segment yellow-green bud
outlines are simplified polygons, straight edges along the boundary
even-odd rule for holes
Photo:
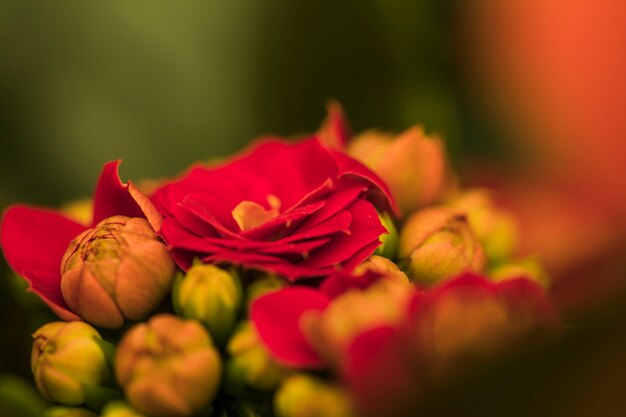
[[[71,242],[63,258],[61,266],[62,277],[61,288],[63,296],[69,307],[84,320],[97,326],[105,328],[118,328],[124,324],[125,319],[138,320],[145,318],[161,301],[169,291],[174,277],[175,266],[165,244],[160,241],[146,219],[115,216],[104,220],[95,227],[84,232]]]
[[[100,385],[111,378],[105,354],[99,342],[101,338],[97,331],[85,322],[54,322],[44,325],[33,334],[34,342],[31,358],[31,365],[36,385],[44,397],[52,401],[67,405],[80,405],[87,401],[89,387]]]
[[[474,234],[483,248],[487,256],[491,259],[502,259],[512,253],[516,247],[518,236],[518,226],[512,214],[496,206],[489,191],[484,189],[474,189],[462,193],[451,201],[451,206],[465,213],[469,224]]]
[[[208,405],[216,395],[221,377],[221,363],[219,354],[213,345],[210,335],[197,321],[185,320],[172,315],[162,314],[153,317],[146,323],[135,325],[123,337],[118,347],[115,360],[115,371],[118,382],[123,389],[127,399],[139,412],[154,416],[188,416]]]
[[[473,234],[464,215],[458,211],[441,206],[426,209],[419,211],[408,218],[400,234],[399,251],[400,257],[410,262],[408,269],[410,277],[421,284],[434,284],[444,279],[466,271],[482,272],[486,265],[486,258],[481,246]]]
[[[279,389],[274,398],[274,409],[277,417],[314,417],[318,416],[331,417],[350,417],[356,415],[354,407],[345,390],[339,386],[325,381],[320,378],[304,374],[297,374],[288,378]]]
[[[387,229],[388,233],[384,234],[380,236],[380,241],[383,243],[376,250],[375,254],[390,259],[394,259],[396,255],[397,250],[398,240],[397,230],[393,221],[392,217],[387,213],[383,213],[378,215],[383,226]]]
[[[285,286],[285,281],[277,276],[273,274],[266,274],[266,275],[253,281],[253,282],[249,284],[246,290],[246,305],[249,312],[249,310],[251,305],[255,300],[261,296],[271,292],[279,290]]]
[[[227,351],[230,358],[226,365],[226,380],[231,392],[244,392],[247,387],[262,391],[270,391],[276,388],[285,375],[285,371],[272,357],[260,339],[254,326],[249,321],[240,325],[228,343]]]
[[[174,304],[177,312],[184,317],[197,320],[206,325],[217,344],[223,345],[232,331],[237,321],[242,298],[241,285],[239,279],[234,273],[209,264],[196,263],[189,269],[184,277],[179,277],[176,283],[174,293]]]
[[[124,401],[115,401],[107,404],[102,410],[101,417],[146,417],[137,411]]]
[[[98,417],[98,414],[90,410],[84,408],[64,407],[52,407],[47,409],[43,417]]]
[[[546,289],[550,284],[550,279],[542,264],[535,259],[529,258],[518,261],[509,262],[496,266],[491,270],[490,274],[491,280],[498,281],[523,277],[536,282]]]

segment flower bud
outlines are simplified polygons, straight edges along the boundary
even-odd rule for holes
[[[388,279],[392,279],[405,284],[409,282],[409,280],[407,276],[395,263],[384,257],[376,255],[372,255],[372,256],[356,267],[354,271],[354,275],[361,275],[368,272],[372,272]]]
[[[480,189],[474,189],[461,194],[449,203],[452,207],[464,213],[471,228],[478,241],[480,242],[487,256],[491,259],[502,259],[510,255],[514,251],[517,241],[518,232],[517,224],[513,215],[498,207],[494,204],[493,199],[488,190]]]
[[[279,389],[274,398],[274,410],[277,417],[307,417],[314,416],[337,417],[348,417],[357,415],[346,391],[339,386],[325,381],[320,378],[314,376],[303,374],[296,374],[287,379]]]
[[[267,274],[250,283],[246,289],[246,302],[247,310],[249,311],[251,305],[257,298],[270,292],[279,290],[285,286],[284,280],[273,274]]]
[[[389,279],[381,278],[364,290],[352,289],[333,299],[330,305],[323,311],[313,311],[305,313],[301,321],[301,325],[307,338],[319,354],[332,364],[339,367],[343,365],[345,354],[350,343],[360,334],[368,330],[382,326],[394,325],[401,322],[405,316],[408,303],[414,291],[407,279]]]
[[[490,277],[493,281],[501,281],[523,277],[535,282],[545,288],[549,287],[550,283],[550,279],[542,264],[538,261],[531,258],[518,261],[505,263],[497,266],[491,270]]]
[[[227,386],[234,396],[240,392],[245,392],[245,388],[249,387],[261,391],[270,391],[276,388],[284,377],[285,372],[272,357],[260,339],[255,328],[251,322],[246,322],[239,326],[227,345],[227,352],[230,357],[225,367]]]
[[[114,401],[106,405],[102,411],[101,417],[143,417],[145,416],[134,409],[124,401]]]
[[[157,307],[170,288],[175,270],[175,266],[166,246],[160,241],[147,221],[142,218],[130,218],[122,216],[115,216],[104,220],[95,227],[84,232],[71,242],[62,260],[62,275],[61,288],[63,296],[69,307],[84,320],[102,328],[118,328],[124,324],[125,319],[138,320],[146,317],[150,311]]]
[[[162,314],[153,317],[146,323],[139,324],[131,328],[124,336],[119,344],[115,360],[116,377],[128,400],[139,412],[154,416],[189,416],[211,402],[217,393],[221,375],[221,363],[219,354],[213,345],[210,335],[199,323],[191,320],[184,320],[172,315]]]
[[[98,414],[90,410],[84,408],[64,407],[51,407],[44,412],[44,417],[98,417]]]
[[[201,321],[208,329],[218,345],[223,345],[236,324],[242,297],[239,279],[234,273],[209,264],[195,263],[187,272],[185,276],[177,280],[174,292],[174,303],[176,311],[184,317]]]
[[[387,233],[380,236],[380,241],[383,243],[376,250],[375,254],[390,259],[394,259],[397,251],[398,238],[397,231],[392,218],[388,213],[378,214],[382,225],[387,229]]]
[[[410,277],[419,283],[432,284],[465,271],[481,272],[484,268],[486,263],[486,258],[482,248],[472,233],[464,215],[454,210],[441,206],[422,210],[412,215],[406,222],[400,234],[399,251],[400,257],[410,260],[409,271]]]
[[[31,358],[31,367],[37,387],[44,397],[52,401],[67,405],[79,405],[87,402],[88,392],[91,386],[97,386],[111,378],[105,353],[99,343],[102,339],[96,330],[88,324],[78,321],[74,322],[52,322],[41,327],[33,334],[34,342]]]
[[[395,138],[389,135],[373,132],[366,133],[356,138],[349,146],[348,153],[378,174],[388,186],[400,209],[404,214],[408,214],[420,208],[433,203],[442,198],[450,186],[450,174],[444,147],[439,138],[427,136],[421,127],[413,127]]]

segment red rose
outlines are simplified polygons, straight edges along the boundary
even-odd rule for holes
[[[372,201],[382,208],[394,207],[387,189],[378,177],[362,165],[344,154],[325,148],[315,138],[292,144],[277,140],[265,140],[243,155],[223,165],[209,168],[201,166],[194,167],[181,179],[165,185],[155,192],[152,200],[164,217],[161,234],[170,246],[175,259],[183,269],[187,269],[195,257],[210,263],[225,262],[278,273],[294,280],[298,278],[325,276],[338,269],[350,270],[370,255],[380,243],[378,237],[385,232]]]
[[[131,182],[123,185],[118,174],[119,161],[107,163],[102,170],[94,196],[92,222],[89,227],[79,223],[57,211],[23,206],[12,206],[7,209],[0,225],[0,241],[6,260],[13,270],[29,282],[31,291],[35,293],[60,317],[65,320],[79,320],[78,316],[68,308],[61,291],[61,261],[71,241],[89,228],[112,216],[119,215],[130,217],[145,217],[154,229],[160,228],[161,217],[147,197],[140,192]]]

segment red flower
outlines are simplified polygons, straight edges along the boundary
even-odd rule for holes
[[[159,229],[161,222],[161,217],[147,197],[142,194],[130,181],[126,184],[121,183],[118,173],[119,160],[105,164],[103,168],[95,191],[92,224],[88,227],[73,220],[55,210],[35,208],[20,205],[9,207],[4,214],[0,227],[0,241],[6,260],[13,270],[29,282],[31,291],[35,293],[60,317],[65,320],[79,320],[78,316],[68,308],[61,292],[61,260],[71,241],[78,235],[106,218],[116,215],[122,215],[130,217],[145,217],[154,229]]]
[[[326,276],[339,268],[350,270],[371,254],[380,243],[378,237],[386,231],[381,224],[374,206],[367,197],[384,209],[392,205],[386,186],[371,171],[347,156],[324,147],[315,138],[292,144],[277,140],[265,140],[245,154],[221,166],[208,168],[201,166],[194,167],[181,179],[168,184],[155,191],[153,201],[164,217],[161,233],[171,248],[174,258],[183,269],[187,269],[195,257],[210,263],[226,262],[278,273],[293,280],[303,277]]]

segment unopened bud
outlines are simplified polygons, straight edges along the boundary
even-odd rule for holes
[[[500,281],[522,277],[533,281],[545,288],[549,287],[550,283],[550,279],[546,271],[541,263],[535,259],[529,258],[524,260],[510,262],[499,265],[495,267],[491,270],[490,277],[493,281]]]
[[[189,416],[210,403],[216,395],[221,375],[221,364],[220,357],[207,331],[196,321],[184,320],[172,315],[163,314],[152,317],[147,323],[137,324],[127,332],[119,344],[115,360],[116,377],[128,400],[138,411],[153,416]]]
[[[356,275],[361,275],[368,272],[372,272],[385,278],[394,280],[405,284],[409,282],[409,280],[407,276],[395,263],[384,257],[376,255],[372,255],[372,256],[356,267],[353,273]]]
[[[267,274],[255,280],[247,286],[246,293],[246,304],[248,311],[252,303],[258,298],[270,292],[277,291],[285,286],[285,281],[274,274]]]
[[[432,284],[465,271],[481,272],[486,264],[486,258],[481,246],[472,233],[464,215],[446,207],[434,207],[419,211],[411,216],[406,222],[400,234],[399,255],[409,261],[409,276],[419,283]]]
[[[125,320],[139,320],[145,318],[161,301],[168,292],[174,277],[175,266],[166,246],[159,239],[147,221],[142,218],[130,218],[122,216],[115,216],[104,220],[95,227],[84,232],[72,241],[62,260],[62,275],[61,288],[63,296],[69,307],[84,320],[97,326],[105,328],[117,328],[122,326]]]
[[[103,408],[102,412],[101,417],[146,417],[140,413],[127,403],[123,401],[115,401],[108,404]]]
[[[360,334],[377,327],[395,325],[401,322],[405,317],[408,304],[414,290],[407,279],[389,279],[381,278],[363,290],[350,290],[336,297],[325,310],[306,312],[301,321],[301,325],[308,339],[315,349],[319,353],[330,363],[339,367],[343,364],[347,350],[352,341]]]
[[[185,276],[177,280],[174,292],[174,304],[177,312],[184,317],[197,320],[206,325],[218,345],[224,344],[236,324],[242,297],[239,279],[234,273],[209,264],[195,263],[187,272]]]
[[[380,236],[380,240],[382,244],[376,250],[375,254],[390,259],[394,259],[397,251],[398,237],[397,231],[392,218],[388,213],[384,213],[379,215],[380,220],[382,225],[387,229],[387,233]]]
[[[480,189],[475,189],[462,193],[451,201],[451,206],[456,209],[464,213],[473,232],[483,248],[487,256],[491,259],[502,259],[511,254],[514,250],[517,243],[518,231],[517,224],[513,215],[503,209],[496,206],[491,195],[488,190]]]
[[[274,409],[277,417],[307,417],[314,416],[337,417],[350,417],[356,415],[353,404],[350,400],[346,391],[338,385],[327,382],[320,378],[303,374],[296,374],[287,379],[279,389],[274,398]]]
[[[88,392],[91,386],[97,386],[107,381],[111,378],[105,353],[100,342],[102,339],[96,330],[88,324],[78,321],[74,322],[54,322],[44,325],[33,334],[34,342],[31,358],[31,365],[36,385],[46,399],[66,405],[79,405],[87,402]]]
[[[285,375],[284,369],[278,365],[260,339],[254,326],[248,321],[239,326],[227,345],[227,352],[230,358],[227,363],[225,368],[227,384],[230,391],[234,393],[244,392],[248,387],[261,391],[270,391],[276,388]]]
[[[348,150],[349,154],[366,165],[382,178],[388,186],[400,209],[404,214],[408,214],[420,208],[433,203],[442,198],[447,191],[451,183],[450,174],[444,147],[440,139],[426,135],[421,127],[414,127],[396,137],[376,132],[365,133],[354,139]]]

